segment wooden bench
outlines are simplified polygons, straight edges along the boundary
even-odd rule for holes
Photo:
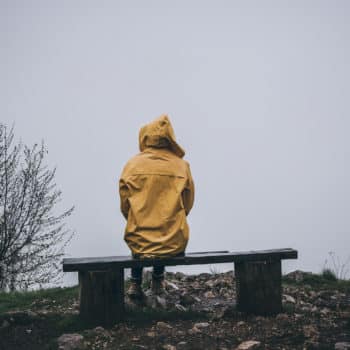
[[[135,259],[129,256],[96,257],[88,258],[69,258],[63,259],[63,272],[79,271],[80,301],[80,316],[88,322],[103,325],[111,325],[123,319],[125,314],[124,307],[124,268],[147,267],[157,265],[168,266],[225,263],[234,263],[237,298],[237,310],[244,312],[264,315],[282,312],[281,265],[281,259],[297,259],[297,251],[289,248],[281,249],[241,252],[222,252],[188,253],[184,256],[178,257],[151,259]]]

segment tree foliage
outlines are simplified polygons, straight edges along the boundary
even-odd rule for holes
[[[13,128],[9,129],[4,125],[0,123],[0,290],[27,289],[33,285],[40,286],[50,283],[57,283],[61,276],[60,259],[64,253],[64,248],[73,236],[73,232],[66,228],[64,221],[73,211],[73,207],[58,215],[54,215],[55,205],[61,200],[61,191],[57,187],[54,181],[56,168],[51,169],[44,163],[47,152],[44,142],[40,145],[36,144],[31,148],[21,143],[15,143]]]

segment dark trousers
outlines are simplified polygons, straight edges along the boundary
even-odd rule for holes
[[[142,284],[142,276],[143,268],[141,267],[131,268],[131,280],[134,282]],[[156,265],[158,266],[153,266],[153,270],[152,277],[154,279],[163,279],[164,277],[165,266],[161,265]],[[175,256],[184,256],[184,252],[180,253]],[[138,256],[137,255],[133,255],[134,258],[138,258]]]
[[[140,284],[142,283],[142,279],[143,267],[137,267],[131,269],[131,277],[132,281]],[[165,266],[160,266],[158,265],[153,267],[153,271],[152,276],[153,279],[163,279],[164,277]]]

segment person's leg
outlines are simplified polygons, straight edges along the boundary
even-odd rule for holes
[[[136,267],[131,269],[131,278],[132,282],[138,283],[140,286],[142,282],[142,276],[143,268],[141,267]]]
[[[156,294],[161,294],[165,292],[165,288],[164,275],[165,268],[166,267],[157,265],[153,267],[152,279],[152,283],[151,290],[152,288],[152,293],[158,295]]]
[[[132,268],[131,271],[131,278],[130,285],[127,292],[130,298],[137,299],[142,299],[143,295],[142,288],[141,289],[142,279],[142,275],[143,269],[142,267],[138,267],[136,268]]]
[[[165,266],[161,266],[157,265],[158,266],[154,266],[153,269],[152,278],[155,279],[164,279],[164,276]]]

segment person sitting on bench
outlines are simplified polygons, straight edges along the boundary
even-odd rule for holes
[[[141,152],[129,160],[123,169],[119,184],[120,204],[122,213],[127,221],[124,238],[134,257],[139,258],[165,257],[183,255],[189,238],[189,229],[186,218],[192,208],[194,200],[194,185],[190,169],[189,163],[182,159],[185,154],[184,150],[177,144],[171,123],[167,115],[163,115],[142,127],[139,133],[139,147]],[[141,288],[142,278],[142,267],[132,269],[131,283],[127,293],[131,298],[139,299],[144,296]],[[154,266],[152,276],[152,293],[157,294],[164,292],[164,266]]]

